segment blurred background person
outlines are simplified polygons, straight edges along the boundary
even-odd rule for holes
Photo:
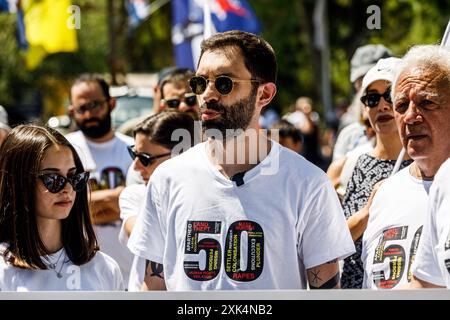
[[[127,171],[132,162],[126,147],[133,144],[133,139],[120,133],[114,131],[111,125],[111,113],[115,106],[115,99],[109,96],[109,86],[103,78],[94,74],[84,74],[75,80],[70,90],[70,100],[71,104],[68,109],[70,115],[75,121],[80,130],[67,134],[67,138],[75,147],[86,169],[90,174],[90,203],[91,213],[101,249],[116,260],[120,267],[126,284],[128,280],[129,270],[132,260],[132,253],[117,240],[121,225],[119,203],[119,197],[125,185]]]

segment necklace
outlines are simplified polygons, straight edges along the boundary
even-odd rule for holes
[[[52,270],[56,273],[57,278],[59,278],[59,279],[63,277],[62,272],[61,274],[64,265],[65,263],[65,256],[66,258],[65,250],[61,248],[61,252],[58,257],[55,263],[51,263],[49,259],[46,256],[46,259],[49,263],[48,268]],[[64,254],[64,258],[62,260],[61,267],[60,265],[59,270],[57,270],[59,261],[61,260],[61,258]]]

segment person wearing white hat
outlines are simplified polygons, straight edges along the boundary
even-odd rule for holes
[[[344,212],[347,219],[347,223],[355,243],[356,253],[344,260],[343,273],[341,279],[341,288],[361,288],[364,274],[361,258],[362,246],[362,236],[365,230],[369,216],[369,209],[372,198],[370,196],[375,184],[389,176],[393,169],[398,155],[402,147],[396,124],[394,120],[394,115],[390,93],[391,84],[394,77],[394,67],[401,59],[393,58],[380,59],[376,65],[370,69],[364,77],[362,83],[362,94],[361,101],[364,105],[365,111],[376,136],[376,144],[373,150],[358,157],[347,188],[343,203]],[[407,166],[411,161],[405,160],[402,165]]]

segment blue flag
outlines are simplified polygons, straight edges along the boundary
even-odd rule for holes
[[[150,5],[148,1],[146,0],[127,0],[125,4],[128,12],[129,18],[129,25],[132,29],[136,27],[150,15]]]
[[[10,12],[10,5],[8,0],[0,0],[0,12]]]
[[[172,30],[172,42],[174,46],[176,65],[179,67],[186,67],[195,70],[200,52],[200,44],[203,39],[203,29],[204,25],[203,12],[203,1],[199,0],[172,0],[172,17],[173,21]],[[256,34],[260,32],[260,24],[253,11],[246,0],[210,0],[210,4],[211,18],[216,31],[221,32],[231,30],[240,30],[250,32]]]

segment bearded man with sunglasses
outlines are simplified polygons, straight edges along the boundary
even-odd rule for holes
[[[428,214],[428,194],[435,175],[441,165],[450,155],[450,53],[448,49],[433,45],[415,46],[406,54],[397,70],[392,89],[394,115],[403,146],[414,162],[385,181],[378,190],[369,209],[369,220],[363,238],[363,250],[361,255],[364,266],[364,288],[398,289],[412,281],[412,267],[422,236],[422,232]],[[423,278],[424,283],[431,280],[423,270],[416,275]]]
[[[196,95],[191,90],[189,86],[188,81],[194,74],[192,70],[183,68],[179,68],[172,72],[161,81],[160,89],[161,93],[161,104],[160,111],[168,109],[178,109],[179,111],[186,112],[194,118],[194,120],[199,120],[199,110]]]
[[[115,106],[115,99],[110,97],[108,85],[104,79],[96,75],[86,74],[76,79],[70,90],[70,100],[71,104],[68,109],[70,115],[75,121],[80,130],[69,134],[65,137],[75,146],[86,170],[90,172],[90,186],[91,190],[90,204],[91,214],[96,225],[96,231],[101,249],[117,261],[120,267],[126,284],[127,282],[132,259],[132,255],[128,248],[119,242],[118,237],[121,226],[119,203],[119,197],[125,185],[126,174],[132,162],[127,151],[127,146],[134,144],[132,138],[113,131],[111,124],[111,113]]]
[[[262,38],[242,31],[229,31],[215,35],[203,42],[196,76],[191,78],[190,85],[200,104],[201,119],[206,140],[178,156],[163,163],[153,173],[148,186],[145,206],[138,218],[128,243],[129,248],[137,255],[147,260],[147,271],[142,289],[161,290],[235,290],[258,289],[304,289],[309,285],[311,289],[339,287],[339,271],[338,260],[354,252],[354,247],[337,197],[329,181],[323,172],[299,155],[269,139],[259,130],[258,123],[261,110],[270,103],[276,93],[276,80],[277,66],[275,54],[271,46]]]

